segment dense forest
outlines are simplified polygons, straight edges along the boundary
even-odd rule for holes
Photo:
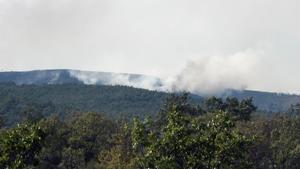
[[[39,85],[35,84],[31,85],[17,85],[13,83],[0,83],[0,116],[5,119],[5,126],[11,126],[33,115],[35,118],[48,117],[54,114],[58,115],[61,119],[68,118],[74,113],[83,112],[88,112],[103,113],[112,118],[118,118],[124,115],[129,118],[136,116],[143,117],[150,116],[154,117],[160,109],[166,97],[168,97],[169,93],[163,92],[153,91],[125,86],[86,85],[80,84],[66,84],[44,85]],[[290,106],[294,104],[294,109],[297,108],[297,99],[300,102],[299,96],[293,95],[280,95],[272,93],[249,91],[229,91],[231,92],[221,96],[224,100],[228,97],[235,97],[241,100],[252,97],[254,105],[258,107],[259,114],[266,114],[273,115],[278,112],[287,112]],[[195,104],[203,105],[205,99],[200,96],[191,94],[190,97],[189,102]]]
[[[142,117],[147,116],[153,116],[161,107],[165,98],[168,94],[166,93],[146,90],[123,86],[112,86],[90,85],[74,84],[52,85],[16,85],[13,83],[0,83],[0,114],[5,120],[5,125],[10,126],[18,122],[22,121],[23,118],[27,116],[49,116],[56,113],[61,118],[68,118],[71,114],[79,112],[88,112],[105,113],[109,116],[114,118],[119,116],[126,115],[127,117],[140,116]],[[199,96],[197,99],[199,101]]]
[[[110,115],[120,114],[120,110],[134,114],[143,113],[141,114],[158,112],[159,106],[156,101],[159,100],[162,102],[164,98],[156,97],[151,97],[158,94],[163,95],[166,90],[162,92],[149,91],[138,89],[116,86],[114,85],[123,85],[137,87],[145,87],[145,83],[152,82],[148,85],[148,88],[162,90],[163,80],[159,78],[145,75],[104,72],[83,71],[67,69],[55,69],[53,70],[43,70],[12,72],[0,72],[0,84],[2,83],[0,89],[0,93],[4,94],[7,87],[6,85],[2,90],[3,83],[17,84],[17,86],[10,86],[10,91],[16,95],[30,100],[35,102],[34,104],[44,105],[53,103],[60,113],[68,111],[73,111],[74,109],[82,111],[105,112]],[[300,102],[300,96],[298,95],[260,91],[244,90],[233,90],[229,89],[218,96],[224,99],[227,97],[235,97],[241,100],[252,96],[254,104],[258,107],[258,109],[268,113],[288,111],[287,110],[292,104],[296,104]],[[144,100],[145,97],[150,99],[148,104],[152,106],[146,106],[147,109],[140,109],[139,100]],[[131,100],[129,100],[127,104],[123,104],[124,95],[130,95]],[[59,106],[56,96],[61,99],[63,103]],[[118,95],[122,96],[119,103]],[[143,93],[143,97],[141,97],[139,93]],[[94,84],[92,85],[82,85],[84,84]],[[61,91],[67,88],[68,89],[62,92]],[[109,97],[103,99],[100,97]],[[0,99],[4,99],[2,95]],[[48,104],[44,102],[48,100]],[[156,109],[152,109],[153,105]],[[130,105],[135,104],[134,107]],[[7,93],[3,96],[6,97]],[[192,93],[196,95],[198,93]],[[89,93],[90,91],[94,93]],[[107,104],[108,102],[112,104]]]
[[[216,169],[228,168],[295,169],[299,168],[300,152],[300,131],[299,105],[292,105],[288,113],[278,114],[268,117],[255,114],[256,109],[251,98],[240,101],[236,98],[223,99],[214,97],[207,99],[200,104],[191,104],[191,96],[185,93],[168,95],[163,102],[155,116],[142,118],[125,116],[118,118],[113,118],[101,113],[83,112],[74,113],[68,118],[61,118],[56,114],[46,117],[35,114],[25,117],[20,124],[9,128],[3,126],[0,133],[0,168],[38,168],[81,169],[85,168],[96,169],[141,169],[145,168],[166,169],[180,168],[185,169]]]

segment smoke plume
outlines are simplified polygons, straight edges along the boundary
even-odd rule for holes
[[[228,89],[241,90],[246,89],[248,85],[252,84],[255,77],[260,68],[259,61],[260,57],[264,52],[261,50],[247,50],[245,51],[236,53],[232,55],[224,56],[217,56],[203,57],[199,59],[189,61],[180,73],[172,77],[161,79],[152,76],[125,74],[96,72],[76,71],[70,71],[71,76],[75,77],[79,80],[86,84],[116,85],[133,86],[131,87],[142,88],[152,90],[172,92],[178,92],[185,91],[205,96],[212,95],[217,95],[221,94]]]
[[[159,90],[159,86],[161,86],[160,81],[158,78],[150,76],[142,75],[124,74],[116,73],[96,72],[81,71],[71,70],[73,71],[69,71],[71,76],[77,78],[77,79],[85,84],[92,85],[111,85],[115,86],[116,85],[131,86],[131,87],[147,89],[152,90]]]
[[[188,62],[183,70],[179,74],[165,82],[165,88],[171,91],[186,91],[198,94],[205,95],[216,95],[221,93],[228,89],[242,90],[246,88],[251,83],[250,79],[255,75],[255,70],[257,69],[259,56],[261,52],[250,50],[243,52],[239,52],[235,54],[227,56],[220,56],[204,57],[200,59]]]

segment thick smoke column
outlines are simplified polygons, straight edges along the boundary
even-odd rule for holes
[[[220,56],[206,57],[193,61],[188,62],[185,68],[176,76],[166,84],[167,88],[172,91],[187,91],[198,94],[205,95],[214,95],[219,94],[223,92],[227,89],[232,89],[241,90],[246,88],[249,83],[251,83],[250,79],[255,75],[254,71],[258,65],[258,56],[262,53],[256,51],[250,50],[245,51],[237,53],[233,55],[227,56]]]

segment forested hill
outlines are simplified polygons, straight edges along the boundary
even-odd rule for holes
[[[11,72],[0,72],[0,82],[12,82],[19,85],[26,84],[34,84],[38,85],[45,84],[62,84],[69,83],[78,84],[82,83],[76,78],[71,76],[69,70],[34,70],[36,71],[31,71]]]
[[[6,119],[6,123],[9,124],[19,121],[26,116],[31,116],[38,117],[32,114],[40,114],[46,116],[56,113],[63,117],[67,116],[71,113],[76,112],[102,112],[107,114],[112,117],[120,116],[122,114],[127,117],[136,116],[154,115],[158,112],[165,99],[168,94],[163,92],[152,91],[138,88],[149,88],[151,85],[154,89],[162,85],[160,79],[150,76],[130,74],[124,74],[104,72],[95,72],[72,70],[41,70],[25,72],[0,72],[0,115]],[[241,91],[230,90],[223,95],[224,100],[227,97],[237,97],[239,100],[252,97],[254,103],[260,110],[268,112],[285,112],[293,104],[300,103],[300,96],[296,95],[282,94],[246,90]],[[201,96],[193,95],[193,101],[199,103],[203,100]],[[116,86],[120,84],[137,87]],[[83,85],[85,84],[96,84],[94,85]]]
[[[140,88],[147,88],[148,85],[154,88],[159,88],[161,84],[160,79],[152,76],[136,74],[119,73],[105,72],[85,71],[66,69],[54,69],[52,70],[37,70],[31,71],[9,72],[0,72],[0,82],[12,82],[18,85],[29,84],[41,85],[56,84],[84,84],[107,85],[123,85],[132,86]]]
[[[105,93],[107,98],[116,98],[113,102],[105,100],[106,99],[99,100],[99,98],[104,98],[97,91],[104,87],[81,86],[77,86],[77,91],[73,92],[75,86],[69,84],[84,84],[107,85],[117,85],[132,86],[137,88],[152,89],[160,89],[162,83],[160,79],[155,77],[145,75],[118,73],[85,71],[65,69],[55,69],[53,70],[40,70],[17,72],[0,72],[0,83],[12,82],[18,85],[40,85],[37,90],[37,93],[40,93],[40,90],[45,91],[51,90],[56,94],[58,98],[64,96],[68,101],[63,100],[63,101],[59,103],[65,107],[73,103],[73,107],[93,111],[103,111],[114,114],[117,111],[122,110],[127,111],[127,109],[136,109],[135,113],[139,111],[143,113],[148,110],[148,107],[140,111],[139,107],[135,108],[128,108],[129,105],[136,104],[129,101],[139,102],[134,99],[137,95],[144,92],[149,93],[158,93],[144,90],[130,88],[130,91],[125,87],[108,87],[112,93]],[[251,91],[247,90],[241,91],[229,90],[223,94],[223,98],[230,97],[235,97],[242,99],[252,97],[255,104],[260,110],[276,112],[280,112],[285,111],[289,108],[291,104],[295,104],[300,103],[300,96],[298,95],[280,94],[268,92]],[[131,103],[127,105],[116,103],[118,99],[117,95],[114,93],[127,93],[126,96],[133,96],[133,98],[128,98],[127,102]],[[54,94],[48,96],[47,92],[43,97],[43,102],[46,101],[57,103],[59,102],[51,99],[55,98]],[[61,84],[68,84],[65,86],[45,86],[45,90],[42,85],[50,85],[48,84],[54,85]],[[23,88],[29,88],[24,86],[15,91],[18,96],[20,90],[26,90]],[[72,86],[73,88],[61,92],[61,88],[68,88],[67,86]],[[113,104],[123,105],[118,107],[108,108]],[[94,94],[88,92],[87,88],[93,88]],[[77,96],[75,92],[82,92],[81,96]],[[68,98],[75,96],[78,98],[76,102],[73,98]],[[111,102],[111,105],[105,105],[106,102]],[[155,100],[160,100],[160,98],[151,98]],[[148,112],[153,113],[151,107]],[[98,106],[93,106],[96,101]],[[149,104],[155,105],[156,102],[152,103],[147,103]],[[88,102],[90,104],[82,106]],[[159,94],[164,95],[164,92]],[[144,100],[142,98],[137,100]],[[157,105],[153,107],[160,107]]]
[[[86,85],[75,84],[53,85],[16,85],[12,83],[0,83],[0,115],[4,117],[8,124],[21,120],[25,116],[31,115],[30,113],[37,113],[34,116],[41,113],[46,116],[54,113],[58,113],[62,117],[66,116],[70,113],[77,112],[100,112],[108,114],[110,116],[118,116],[122,114],[129,118],[132,116],[137,116],[152,115],[158,112],[163,103],[167,95],[166,93],[133,88],[132,87],[118,86]]]
[[[294,104],[300,103],[300,96],[298,95],[286,94],[280,93],[264,92],[247,90],[241,91],[235,91],[233,90],[224,95],[223,98],[230,97],[235,97],[239,99],[239,100],[252,97],[253,99],[253,103],[261,110],[275,112],[284,112],[288,110],[291,105],[296,105]]]
[[[35,114],[40,114],[46,116],[56,113],[63,117],[75,112],[100,112],[105,113],[112,117],[123,115],[129,118],[133,116],[140,116],[142,117],[156,114],[159,110],[168,94],[163,92],[153,91],[123,86],[86,85],[80,84],[67,84],[45,85],[17,85],[13,83],[0,83],[0,116],[3,116],[9,124],[19,121],[26,116],[38,116]],[[287,111],[291,104],[300,103],[300,97],[296,95],[279,94],[253,91],[231,91],[222,97],[236,97],[241,100],[242,99],[252,97],[254,103],[258,108],[258,110],[277,112],[282,112]],[[201,96],[193,95],[193,102],[200,103],[203,99]]]

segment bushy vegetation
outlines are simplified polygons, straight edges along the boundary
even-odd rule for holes
[[[0,132],[0,168],[28,168],[71,169],[75,168],[100,169],[141,169],[145,168],[158,169],[199,169],[247,168],[276,169],[299,169],[300,151],[300,118],[296,116],[291,116],[287,113],[270,117],[253,115],[256,109],[252,102],[252,99],[238,100],[234,98],[229,98],[225,100],[217,98],[211,98],[205,101],[205,104],[197,105],[191,104],[188,94],[169,96],[155,117],[133,118],[127,117],[115,119],[101,113],[76,113],[68,118],[63,119],[56,115],[45,118],[34,114],[20,125],[10,128],[2,128]]]
[[[37,125],[31,125],[23,124],[16,127],[2,132],[0,136],[0,168],[6,168],[21,169],[25,167],[25,166],[36,165],[38,164],[38,160],[36,158],[37,154],[38,154],[42,147],[42,143],[44,138],[44,134],[41,128]]]

